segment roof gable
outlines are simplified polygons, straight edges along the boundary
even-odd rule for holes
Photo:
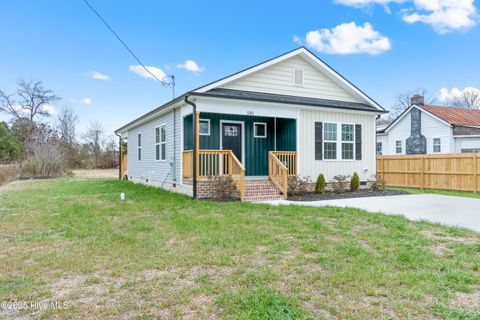
[[[213,89],[220,88],[249,91],[253,91],[276,94],[285,94],[316,98],[362,103],[367,104],[379,110],[384,111],[382,107],[329,66],[304,47],[301,47],[277,57],[266,61],[234,74],[216,81],[194,90],[194,92],[203,93]],[[298,87],[293,84],[293,71],[296,66],[304,70],[304,74],[305,82],[303,87]]]
[[[385,128],[382,130],[378,130],[378,126],[377,129],[377,133],[379,134],[383,133],[387,133],[398,123],[405,117],[410,113],[413,108],[417,108],[418,109],[429,116],[434,118],[444,124],[450,127],[450,123],[447,122],[441,118],[440,118],[421,107],[416,105],[412,105],[412,106],[408,108],[401,114],[392,122]]]

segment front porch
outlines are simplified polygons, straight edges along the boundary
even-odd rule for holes
[[[197,113],[195,117],[197,131],[193,135],[193,115],[184,116],[184,150],[182,156],[182,176],[185,183],[193,178],[194,159],[196,155],[196,181],[206,180],[210,177],[228,175],[235,180],[236,186],[242,200],[246,200],[245,190],[250,190],[254,180],[265,180],[270,181],[273,187],[285,197],[288,193],[288,176],[293,176],[297,174],[296,134],[296,120],[292,119],[224,114],[208,113]],[[196,139],[199,149],[195,156],[193,150],[193,139]],[[265,185],[257,181],[257,185]]]

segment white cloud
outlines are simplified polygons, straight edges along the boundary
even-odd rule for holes
[[[340,24],[332,29],[324,29],[311,31],[306,34],[306,39],[307,45],[321,52],[332,54],[356,54],[365,53],[373,55],[385,52],[391,49],[391,44],[389,38],[382,35],[377,31],[375,31],[370,23],[366,23],[362,26],[357,26],[355,22]]]
[[[47,105],[42,106],[42,111],[48,113],[49,115],[53,115],[57,114],[57,112],[55,108],[56,107],[54,107],[50,105],[46,104]]]
[[[480,95],[480,89],[473,87],[467,87],[462,90],[456,87],[449,89],[445,87],[440,89],[438,96],[438,100],[443,103],[448,102],[450,102],[456,98],[460,97],[463,93],[467,92],[471,92],[476,93]]]
[[[477,24],[478,17],[476,9],[474,5],[474,0],[414,0],[414,7],[403,11],[403,20],[408,23],[414,23],[419,22],[431,25],[437,33],[443,34],[454,31],[468,30]]]
[[[98,80],[102,80],[106,81],[107,80],[111,80],[111,78],[107,75],[100,72],[94,71],[93,71],[89,73],[89,74],[92,79]]]
[[[299,36],[295,35],[293,35],[292,39],[294,43],[299,44],[297,45],[302,45],[302,40]]]
[[[155,77],[162,81],[165,76],[166,76],[165,72],[159,68],[151,66],[146,66],[146,68],[150,72],[148,72],[140,65],[132,65],[128,67],[130,71],[144,78],[155,79]],[[156,76],[152,76],[152,75],[152,74]]]
[[[182,64],[177,64],[177,68],[185,69],[185,70],[197,73],[204,71],[204,67],[199,67],[197,63],[193,60],[184,60],[186,61]]]
[[[93,103],[92,99],[88,97],[83,98],[80,102],[81,104],[90,105]]]

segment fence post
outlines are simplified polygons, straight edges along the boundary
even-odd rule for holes
[[[473,159],[474,163],[473,167],[474,173],[473,171],[474,185],[474,191],[475,193],[478,192],[478,157],[477,153],[474,153],[473,155]]]

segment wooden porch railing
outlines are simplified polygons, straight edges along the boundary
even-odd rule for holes
[[[272,182],[283,194],[285,198],[288,196],[288,180],[289,170],[283,162],[277,157],[273,151],[269,152],[268,165],[269,178]]]
[[[296,151],[272,151],[273,155],[275,155],[286,167],[288,171],[288,176],[296,176],[297,174],[297,155]]]
[[[240,198],[242,201],[244,199],[245,181],[245,170],[242,164],[231,150],[198,150],[197,173],[197,179],[206,179],[212,176],[230,175],[236,183],[236,187],[239,192]],[[193,178],[193,150],[188,150],[183,152],[183,178]]]

